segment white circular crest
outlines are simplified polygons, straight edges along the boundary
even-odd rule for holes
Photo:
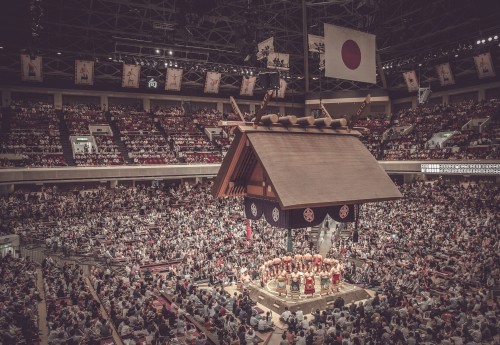
[[[275,207],[272,212],[272,217],[275,222],[277,222],[278,221],[280,216],[279,211],[276,207]]]
[[[349,215],[349,209],[348,205],[344,205],[340,208],[339,213],[340,218],[344,219],[345,218]]]
[[[251,213],[255,218],[257,215],[257,206],[253,203],[252,202],[250,209],[251,207]]]
[[[310,208],[306,208],[303,213],[304,218],[307,222],[311,223],[314,219],[314,211]]]

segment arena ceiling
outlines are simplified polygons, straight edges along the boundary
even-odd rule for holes
[[[119,87],[122,61],[143,64],[143,75],[160,77],[164,75],[164,63],[175,62],[190,69],[185,75],[184,84],[189,91],[200,92],[204,81],[204,72],[208,69],[218,69],[224,72],[220,92],[233,93],[240,89],[241,75],[252,69],[264,68],[254,58],[257,42],[274,35],[276,50],[290,53],[290,68],[287,96],[303,97],[307,92],[385,88],[392,92],[406,91],[401,72],[416,68],[423,82],[436,83],[434,66],[438,63],[451,62],[458,85],[472,84],[477,78],[472,55],[483,50],[491,51],[497,67],[500,56],[498,39],[478,45],[476,40],[500,34],[500,1],[440,0],[162,0],[24,0],[12,1],[3,13],[0,41],[0,72],[3,80],[19,80],[19,52],[25,48],[44,57],[45,84],[54,85],[71,85],[74,71],[74,60],[80,58],[96,59],[96,84]],[[323,35],[323,23],[331,23],[372,33],[377,36],[377,57],[378,69],[377,84],[372,85],[322,77],[318,65],[319,57],[304,53],[304,34]],[[244,59],[249,55],[253,57],[248,62]]]

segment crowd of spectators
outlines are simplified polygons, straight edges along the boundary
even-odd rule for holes
[[[85,341],[90,344],[99,343],[100,339],[111,337],[111,328],[106,323],[100,311],[100,302],[93,298],[85,279],[82,269],[76,265],[63,264],[62,266],[58,264],[49,257],[44,259],[41,266],[43,274],[47,313],[48,339],[49,344],[80,344]]]
[[[470,101],[446,105],[424,106],[403,110],[394,115],[390,124],[386,119],[370,118],[358,120],[357,125],[368,129],[361,139],[373,155],[384,160],[469,159],[496,159],[500,156],[498,140],[500,135],[499,116],[500,106],[497,99],[477,103]],[[201,108],[186,116],[182,107],[155,107],[149,115],[137,107],[125,106],[111,106],[109,111],[119,130],[121,138],[134,164],[219,163],[230,144],[230,139],[222,136],[208,137],[204,129],[217,126],[219,120],[239,120],[235,114],[223,114],[215,109]],[[58,115],[49,103],[19,101],[12,104],[13,114],[10,133],[0,141],[0,166],[14,166],[45,167],[66,165],[63,158]],[[78,104],[64,106],[64,119],[71,134],[90,134],[88,125],[107,124],[107,118],[98,106]],[[75,159],[78,166],[119,165],[126,163],[112,137],[96,138],[98,149],[79,153]],[[464,126],[470,119],[489,119],[489,124],[480,129],[476,126]],[[446,133],[449,138],[443,144],[431,138],[438,133]],[[382,137],[385,131],[385,142]]]
[[[119,150],[118,146],[114,141],[113,137],[109,135],[95,135],[91,137],[95,139],[96,145],[83,144],[83,148],[74,147],[74,156],[77,166],[100,166],[119,165],[123,165],[124,161],[122,155]]]
[[[213,151],[214,152],[187,152],[183,153],[183,157],[185,162],[188,163],[193,163],[210,164],[219,163],[222,161],[222,157],[221,153]]]
[[[223,116],[223,114],[217,110],[216,109],[204,108],[200,108],[194,112],[193,119],[194,119],[196,123],[200,124],[203,128],[208,127],[216,127],[218,126],[218,122],[222,120]]]
[[[165,107],[159,106],[155,106],[151,111],[155,116],[159,117],[166,116],[175,117],[179,117],[184,116],[184,112],[182,108],[183,107],[177,106]]]
[[[196,338],[196,329],[181,316],[187,312],[216,335],[243,345],[246,334],[255,335],[245,324],[258,325],[251,307],[230,310],[229,297],[220,288],[238,279],[241,268],[247,268],[256,280],[259,266],[265,261],[285,254],[285,239],[282,232],[259,221],[254,223],[252,239],[246,237],[241,199],[213,199],[209,184],[101,189],[91,191],[61,192],[51,189],[29,196],[19,192],[0,198],[1,231],[12,231],[24,237],[38,238],[55,251],[63,248],[73,254],[89,254],[97,258],[109,258],[109,264],[122,264],[126,273],[122,275],[97,267],[92,273],[92,282],[120,335],[134,339],[159,339],[173,334]],[[335,244],[328,257],[340,258],[345,264],[345,280],[379,291],[376,296],[360,304],[345,306],[340,301],[327,310],[314,312],[309,320],[297,322],[287,319],[288,328],[286,336],[300,344],[316,344],[441,343],[452,344],[493,343],[498,335],[498,305],[489,292],[499,284],[498,215],[496,211],[500,193],[498,185],[488,182],[460,184],[439,180],[435,182],[417,182],[400,187],[405,199],[398,201],[362,205],[359,242],[347,240]],[[77,267],[57,267],[48,263],[52,284],[45,284],[48,295],[67,299],[70,291],[83,291],[77,304],[93,329],[98,315],[92,314],[92,303]],[[307,253],[311,247],[307,230],[294,231],[294,252]],[[165,275],[155,275],[143,282],[138,273],[143,265],[168,265]],[[195,286],[203,279],[212,287],[207,292]],[[167,302],[160,297],[161,290],[171,295],[174,302]],[[56,337],[63,331],[59,325]],[[54,324],[61,325],[55,317]]]
[[[0,154],[4,154],[1,161],[2,166],[7,167],[11,166],[42,167],[60,166],[65,165],[59,130],[59,119],[52,105],[42,102],[38,102],[16,101],[11,103],[11,110],[12,114],[10,124],[10,130],[6,136],[0,140]]]
[[[172,146],[158,129],[155,124],[152,116],[148,114],[128,108],[110,109],[111,115],[116,122],[120,133],[121,140],[126,147],[129,156],[135,164],[173,164],[178,162],[178,161]]]
[[[100,105],[84,104],[74,104],[72,105],[65,105],[63,109],[65,123],[71,135],[90,135],[91,133],[89,127],[91,125],[107,125],[108,123],[103,111],[100,110]]]
[[[498,122],[500,111],[500,102],[496,98],[488,101],[477,103],[470,101],[446,105],[439,105],[428,107],[420,107],[399,112],[395,117],[394,126],[398,128],[413,127],[407,135],[398,135],[397,131],[391,133],[384,149],[384,160],[415,160],[438,159],[498,159],[500,155],[497,139],[497,133],[499,129]],[[480,132],[478,128],[468,128],[464,126],[472,119],[489,119],[492,123]],[[447,132],[453,135],[443,145],[438,142],[433,143],[432,136],[441,132]]]
[[[173,336],[170,322],[172,315],[175,321],[176,316],[164,307],[162,303],[164,299],[158,297],[158,288],[159,282],[148,281],[136,279],[138,272],[132,272],[128,275],[122,276],[103,268],[94,268],[91,273],[91,281],[96,292],[121,338],[128,338],[132,339],[137,343],[142,343],[143,341],[148,344],[158,343]]]
[[[31,344],[39,341],[38,328],[38,310],[37,306],[40,298],[36,285],[37,276],[35,263],[28,258],[15,258],[12,254],[8,254],[0,259],[0,302],[0,343],[5,344]]]
[[[201,108],[189,116],[180,116],[176,113],[170,114],[166,111],[161,114],[165,116],[158,117],[158,121],[168,137],[168,141],[179,158],[186,163],[217,163],[222,161],[221,152],[208,138],[204,130],[208,127],[216,127],[221,117],[221,113],[213,109]]]
[[[441,180],[433,183],[418,182],[400,187],[405,197],[400,201],[363,205],[358,242],[353,243],[351,238],[332,250],[330,255],[341,258],[347,263],[345,275],[348,281],[379,290],[378,295],[363,304],[333,311],[335,322],[334,337],[348,337],[352,343],[355,339],[373,342],[463,344],[493,343],[498,333],[498,303],[490,294],[493,288],[498,288],[500,273],[498,266],[499,256],[498,228],[499,218],[495,207],[498,203],[499,187],[493,183],[451,184]]]
[[[220,152],[224,152],[223,153],[228,151],[231,143],[232,141],[230,137],[226,137],[222,134],[218,136],[214,136],[213,140],[214,144],[218,149]]]
[[[385,119],[373,118],[367,118],[356,121],[356,126],[366,128],[367,131],[361,138],[362,141],[371,153],[377,158],[379,154],[380,145],[382,141],[382,136],[385,131],[388,127],[389,121]]]

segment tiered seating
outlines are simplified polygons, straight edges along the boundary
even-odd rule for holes
[[[47,321],[49,332],[48,340],[50,344],[58,344],[62,341],[67,342],[71,339],[72,342],[77,344],[85,341],[89,343],[98,343],[104,338],[110,338],[111,334],[111,328],[106,324],[101,315],[99,302],[93,298],[83,275],[83,271],[80,267],[66,264],[60,266],[54,262],[49,258],[45,258],[42,265],[47,308]]]
[[[186,163],[195,163],[210,164],[219,163],[222,161],[222,157],[220,153],[218,152],[187,152],[185,153],[184,154],[184,159]]]
[[[167,116],[158,118],[162,127],[168,135],[169,139],[173,146],[175,151],[179,153],[179,156],[183,157],[186,163],[196,163],[221,162],[222,158],[220,153],[215,151],[218,149],[210,142],[203,131],[205,127],[215,127],[219,118],[220,120],[221,114],[213,110],[203,109],[193,115],[193,119],[182,116]]]
[[[139,164],[168,164],[177,163],[177,159],[173,151],[164,136],[159,132],[154,123],[152,118],[143,112],[132,112],[128,110],[114,110],[110,112],[116,118],[122,142],[124,143],[129,153],[129,157],[133,159],[134,163]]]
[[[100,106],[83,104],[76,105],[64,105],[64,118],[70,134],[75,135],[90,135],[89,125],[108,124],[104,114],[100,109]]]
[[[198,110],[194,113],[193,118],[198,123],[204,128],[207,127],[217,127],[220,120],[222,120],[222,113],[214,109],[203,108]]]
[[[65,165],[59,131],[59,120],[52,105],[40,102],[36,103],[22,102],[17,102],[12,105],[12,109],[14,113],[11,120],[11,129],[8,135],[0,141],[0,153],[5,154],[9,154],[9,158],[3,157],[2,166],[11,166],[48,167]]]
[[[285,255],[286,247],[282,232],[259,221],[254,224],[252,238],[248,239],[239,215],[244,211],[241,199],[211,197],[211,183],[190,185],[145,187],[141,186],[82,191],[78,194],[52,189],[45,190],[37,197],[18,192],[0,197],[0,228],[22,234],[38,233],[42,229],[48,247],[62,244],[79,247],[83,244],[92,249],[95,260],[108,257],[122,263],[124,273],[98,267],[94,270],[92,284],[123,339],[133,339],[136,343],[163,341],[175,334],[179,339],[186,340],[201,329],[210,337],[230,339],[242,335],[235,321],[236,315],[243,324],[253,321],[251,302],[237,296],[232,304],[221,289],[239,276],[238,268],[258,267],[269,259]],[[401,187],[403,200],[363,205],[358,242],[346,238],[335,242],[327,258],[338,258],[345,264],[344,279],[380,291],[376,297],[349,308],[344,308],[342,300],[333,301],[333,309],[313,313],[311,323],[294,324],[288,320],[289,330],[311,332],[321,345],[338,332],[360,339],[370,337],[374,343],[385,343],[391,333],[403,332],[412,344],[415,337],[428,343],[443,343],[441,339],[455,337],[460,343],[497,343],[498,328],[495,301],[489,296],[498,286],[497,201],[500,187],[494,182],[457,184],[453,181],[439,180],[434,183],[417,182]],[[44,262],[50,337],[79,337],[74,324],[67,319],[75,313],[77,328],[98,329],[99,314],[78,268]],[[313,239],[306,239],[304,228],[293,231],[294,251],[300,255],[309,252]],[[168,262],[172,265],[167,270],[143,271],[144,281],[139,273],[143,265],[163,265]],[[204,290],[194,285],[206,279],[210,285]],[[392,329],[380,328],[382,323],[391,324]],[[148,212],[138,214],[143,205]]]
[[[112,136],[104,134],[105,135],[94,135],[98,149],[90,149],[87,147],[82,151],[76,151],[74,155],[77,166],[96,166],[119,165],[124,164],[124,160],[118,149],[118,145],[114,141]],[[99,106],[93,105],[80,104],[78,105],[67,105],[64,109],[64,118],[70,134],[75,135],[91,135],[89,125],[107,125],[109,124],[103,112],[99,110]]]
[[[118,333],[122,339],[133,339],[137,344],[150,343],[156,338],[157,340],[170,338],[171,332],[168,313],[161,314],[165,301],[157,296],[157,292],[153,285],[146,282],[140,282],[132,280],[127,277],[118,276],[114,274],[106,274],[103,269],[95,268],[92,273],[91,281],[98,296],[103,304],[116,328]],[[139,272],[134,272],[132,278],[137,279],[136,274]],[[154,316],[158,314],[162,315],[159,319]]]
[[[119,151],[118,146],[114,141],[113,137],[108,135],[94,135],[97,147],[97,148],[90,151],[86,145],[83,152],[79,151],[75,152],[75,160],[78,166],[98,166],[119,165],[123,165],[124,163],[123,157]]]
[[[215,146],[222,152],[227,152],[229,148],[231,143],[231,140],[232,139],[221,136],[216,136],[213,141],[214,141]]]
[[[455,159],[488,159],[500,157],[496,146],[497,142],[488,138],[488,134],[481,135],[474,131],[461,129],[470,120],[474,118],[488,118],[499,112],[500,104],[497,100],[476,104],[470,101],[446,106],[425,107],[400,112],[395,121],[395,125],[408,125],[413,124],[414,128],[409,135],[395,139],[389,141],[385,150],[384,160],[398,160]],[[446,142],[444,146],[430,147],[426,144],[435,132],[456,132],[455,137]],[[488,133],[492,130],[496,131],[494,126]]]
[[[1,279],[0,290],[0,343],[5,344],[36,344],[39,342],[38,329],[38,310],[37,305],[40,299],[36,286],[36,268],[34,263],[28,258],[16,258],[8,254],[0,259],[0,275]]]
[[[179,116],[183,116],[183,111],[181,107],[174,107],[176,106],[168,107],[162,107],[156,106],[152,111],[153,114],[158,117],[167,116],[167,115],[172,117]]]
[[[382,140],[382,136],[384,132],[387,128],[389,123],[386,119],[364,119],[357,121],[356,126],[363,127],[369,130],[363,135],[361,139],[365,145],[375,157],[377,157],[380,144]]]

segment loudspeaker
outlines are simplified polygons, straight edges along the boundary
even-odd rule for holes
[[[280,86],[280,77],[278,72],[271,72],[273,73],[269,73],[269,89],[278,90],[279,90]]]
[[[259,73],[257,77],[256,84],[258,86],[265,90],[278,90],[280,85],[280,81],[279,72],[266,72],[262,73]]]
[[[359,239],[359,235],[358,231],[354,231],[353,234],[352,239],[353,243],[357,243]]]

